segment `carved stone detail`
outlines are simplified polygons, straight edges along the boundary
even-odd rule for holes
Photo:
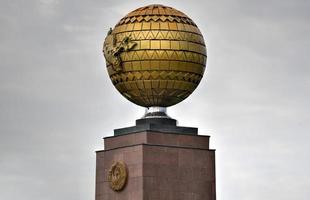
[[[120,161],[113,163],[109,171],[108,176],[108,180],[110,183],[110,187],[115,191],[121,191],[125,186],[127,181],[128,171],[127,173],[127,168],[125,163],[121,161]]]

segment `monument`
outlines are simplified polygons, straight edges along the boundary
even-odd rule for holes
[[[185,127],[177,126],[177,121],[169,117],[166,112],[166,108],[180,102],[186,98],[195,90],[202,78],[206,67],[207,54],[203,37],[196,24],[185,14],[173,8],[161,5],[149,5],[132,11],[120,20],[113,29],[111,28],[106,37],[103,46],[103,51],[107,66],[107,71],[114,86],[128,100],[138,105],[146,108],[145,115],[140,119],[136,120],[136,126],[114,129],[114,136],[104,138],[104,150],[97,151],[96,170],[96,200],[215,200],[215,151],[209,148],[209,136],[198,135],[198,129],[193,127]]]

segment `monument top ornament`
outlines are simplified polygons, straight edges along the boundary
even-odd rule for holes
[[[103,47],[103,51],[106,61],[108,73],[113,84],[120,93],[131,102],[144,107],[166,107],[174,105],[184,100],[193,92],[200,82],[203,76],[206,66],[207,53],[206,52],[206,46],[202,35],[196,24],[185,14],[173,8],[161,5],[149,5],[132,11],[120,20],[113,29],[111,28],[105,39]]]

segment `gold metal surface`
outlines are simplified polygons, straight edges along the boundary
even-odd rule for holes
[[[130,36],[127,36],[122,39],[120,43],[117,43],[113,34],[111,34],[112,32],[112,30],[110,30],[106,39],[103,52],[104,52],[104,55],[108,64],[112,66],[114,70],[118,72],[122,70],[122,61],[120,55],[123,52],[129,51],[130,50],[136,46],[137,44],[136,42],[132,42]]]
[[[151,5],[139,8],[131,12],[121,19],[114,28],[110,30],[105,40],[103,50],[107,65],[108,72],[113,84],[122,95],[133,103],[146,107],[156,106],[165,107],[174,105],[180,102],[189,96],[195,89],[198,85],[205,71],[207,55],[204,40],[202,35],[195,23],[187,16],[181,12],[175,9],[161,5]]]
[[[113,164],[110,169],[108,175],[108,180],[110,183],[110,187],[115,191],[119,191],[123,189],[125,187],[128,175],[127,168],[124,162],[120,161],[114,163]]]

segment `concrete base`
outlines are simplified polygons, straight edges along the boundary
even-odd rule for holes
[[[121,135],[140,132],[147,131],[158,132],[173,133],[184,134],[193,135],[197,135],[198,133],[198,128],[190,127],[185,127],[177,126],[177,122],[175,119],[169,118],[144,118],[136,120],[136,126],[129,127],[117,129],[114,130],[114,135]]]
[[[134,133],[104,138],[105,150],[97,151],[96,182],[96,200],[216,200],[215,187],[215,151],[209,149],[209,136],[187,135],[156,132],[148,131]],[[125,162],[128,168],[128,179],[126,187],[121,192],[116,192],[109,187],[109,183],[107,179],[108,172],[113,162],[120,161]]]

